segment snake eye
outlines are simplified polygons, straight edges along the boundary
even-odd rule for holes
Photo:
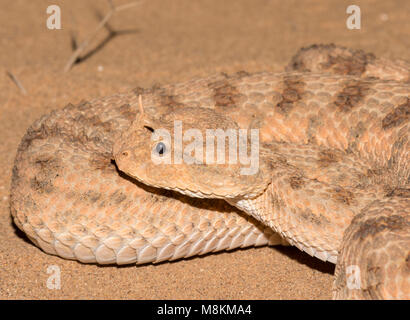
[[[155,150],[161,157],[166,151],[166,147],[164,143],[162,142],[160,142],[156,145]]]

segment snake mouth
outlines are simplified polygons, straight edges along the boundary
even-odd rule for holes
[[[136,180],[144,184],[152,187],[175,191],[184,195],[196,198],[215,198],[222,199],[226,198],[226,196],[213,193],[208,193],[200,191],[196,191],[179,187],[175,185],[166,185],[160,184],[156,182],[149,178],[149,176],[144,173],[147,166],[147,163],[139,163],[138,167],[133,160],[133,155],[131,150],[125,149],[120,149],[118,150],[114,149],[113,152],[115,161],[118,169],[122,172]]]

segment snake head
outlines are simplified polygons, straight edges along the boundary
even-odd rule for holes
[[[138,118],[128,130],[122,133],[121,137],[115,142],[113,150],[114,157],[119,170],[141,182],[147,185],[176,191],[193,197],[233,199],[257,196],[265,190],[268,183],[269,176],[268,171],[263,161],[259,161],[259,132],[240,128],[234,120],[208,108],[179,107],[170,109],[165,108],[163,112],[152,115],[147,114]]]

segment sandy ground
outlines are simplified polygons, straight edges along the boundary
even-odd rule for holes
[[[334,266],[314,259],[294,248],[268,247],[227,252],[170,263],[155,265],[121,267],[86,265],[45,254],[29,242],[12,223],[9,208],[9,189],[12,166],[17,146],[28,126],[37,118],[55,108],[61,108],[69,102],[74,103],[140,86],[150,86],[155,83],[171,83],[216,72],[281,70],[298,48],[315,43],[335,43],[372,52],[379,56],[410,60],[410,1],[354,1],[360,6],[362,15],[362,30],[350,30],[346,29],[346,9],[351,1],[259,0],[250,1],[234,0],[151,0],[117,15],[110,23],[111,29],[119,31],[116,37],[109,37],[105,29],[99,35],[83,61],[66,74],[62,70],[72,52],[70,35],[74,34],[80,41],[86,37],[109,8],[105,0],[92,1],[0,0],[0,153],[0,299],[59,299],[96,298],[123,299],[331,299]],[[46,25],[46,7],[52,4],[60,4],[62,15],[62,30],[47,30]],[[48,268],[53,264],[61,269],[61,290],[47,289]],[[11,72],[21,81],[27,92],[24,96],[7,75],[6,71]],[[116,5],[128,2],[115,0]]]

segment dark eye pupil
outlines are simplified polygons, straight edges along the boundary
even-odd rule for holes
[[[164,143],[161,142],[157,144],[156,147],[156,151],[159,155],[163,155],[165,152],[166,148]]]

